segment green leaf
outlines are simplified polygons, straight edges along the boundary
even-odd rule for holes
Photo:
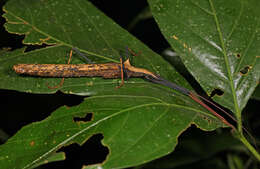
[[[175,97],[155,86],[140,86],[135,89],[135,94],[127,94],[129,89],[125,88],[110,95],[97,96],[89,97],[79,106],[69,108],[63,107],[54,112],[51,116],[41,122],[37,122],[27,126],[22,129],[5,144],[0,147],[0,165],[4,168],[30,168],[36,164],[41,162],[57,151],[61,147],[75,142],[81,145],[90,137],[94,134],[101,133],[104,135],[103,144],[109,147],[109,154],[106,161],[102,164],[103,168],[121,168],[141,164],[169,153],[176,144],[178,135],[192,123],[202,126],[204,129],[211,130],[222,125],[219,121],[213,118],[207,117],[207,120],[203,120],[203,112],[195,113],[200,110],[189,107],[190,102],[185,101],[174,104],[177,101]],[[88,122],[80,121],[75,121],[75,117],[85,117],[88,113],[92,113],[92,120]],[[143,92],[145,93],[152,90],[151,94],[139,95]],[[159,90],[162,95],[157,95]]]
[[[117,79],[107,80],[100,78],[68,78],[60,90],[65,93],[71,93],[81,95],[91,95],[81,105],[71,108],[63,107],[54,112],[47,119],[26,126],[4,144],[0,146],[0,166],[4,168],[31,168],[40,164],[52,157],[58,157],[59,161],[62,157],[55,154],[60,147],[75,143],[82,144],[94,134],[100,133],[104,135],[103,144],[108,146],[110,152],[105,162],[99,165],[105,168],[121,168],[141,164],[170,153],[176,145],[178,136],[193,123],[205,130],[211,130],[224,125],[189,98],[162,86],[156,85],[140,79],[129,79],[127,83],[119,89],[114,88],[120,83]],[[171,81],[185,87],[190,88],[187,82],[164,60],[98,10],[90,3],[84,0],[72,1],[67,0],[57,1],[11,0],[6,5],[4,9],[7,22],[5,26],[8,31],[19,34],[25,34],[24,44],[40,44],[44,43],[52,46],[27,52],[22,49],[9,52],[2,52],[0,59],[0,88],[35,93],[53,93],[57,91],[47,88],[46,82],[49,86],[58,85],[60,78],[41,78],[16,75],[12,69],[13,65],[19,63],[66,63],[68,59],[67,55],[72,47],[76,47],[83,52],[90,55],[89,57],[97,63],[112,62],[119,62],[119,51],[127,46],[136,52],[141,51],[141,55],[136,56],[130,61],[134,66],[148,69]],[[88,112],[93,114],[92,120],[88,122],[75,122],[74,117],[84,117]],[[73,56],[72,63],[83,63],[81,59]]]
[[[214,89],[220,89],[225,93],[220,96],[214,96],[214,100],[233,111],[240,120],[241,112],[259,82],[260,70],[260,62],[259,58],[260,54],[259,41],[260,43],[259,19],[260,13],[258,0],[249,0],[251,1],[239,0],[230,1],[220,0],[217,1],[209,0],[196,1],[192,0],[174,1],[168,0],[149,0],[152,12],[164,36],[175,50],[180,54],[184,63],[187,68],[204,89],[207,93],[211,93]]]

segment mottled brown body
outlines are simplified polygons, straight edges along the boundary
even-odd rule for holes
[[[13,70],[14,69],[16,73],[21,74],[33,76],[50,77],[90,77],[99,76],[105,78],[116,78],[120,77],[120,73],[119,64],[112,63],[108,63],[106,64],[18,64],[13,66]]]
[[[18,74],[28,75],[32,76],[49,77],[93,77],[114,78],[119,78],[121,75],[121,65],[118,63],[107,63],[103,64],[18,64],[13,66],[14,71]],[[136,68],[130,65],[130,64],[129,60],[128,60],[124,62],[124,70],[126,73],[128,77],[142,77],[146,75],[150,75],[156,77],[154,74],[145,69],[140,68]]]

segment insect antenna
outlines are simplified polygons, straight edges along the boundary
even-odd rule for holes
[[[81,54],[80,50],[74,47],[71,49],[76,52],[76,53],[87,61],[87,63],[91,64],[95,63],[93,62],[86,56],[82,53]]]

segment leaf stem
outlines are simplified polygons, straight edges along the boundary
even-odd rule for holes
[[[239,138],[240,140],[248,149],[255,157],[259,162],[260,160],[260,155],[256,150],[247,140],[242,133],[241,134],[239,130]]]
[[[243,129],[242,120],[241,113],[237,113],[237,117],[236,115],[237,119],[237,122],[238,132],[242,134],[243,136]]]

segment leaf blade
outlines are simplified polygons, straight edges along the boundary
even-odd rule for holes
[[[42,121],[34,123],[23,128],[5,144],[0,146],[1,153],[0,158],[0,162],[1,166],[9,168],[29,168],[40,163],[57,151],[60,147],[75,143],[81,145],[90,137],[95,134],[102,133],[104,137],[103,144],[109,147],[110,153],[102,167],[107,168],[119,168],[136,165],[159,157],[163,155],[168,154],[177,143],[177,136],[182,132],[190,125],[198,120],[202,121],[203,112],[198,109],[187,106],[194,103],[186,101],[180,102],[176,104],[171,103],[174,98],[170,94],[166,99],[164,95],[168,92],[163,93],[160,100],[156,93],[151,93],[150,96],[140,94],[132,95],[125,95],[125,92],[118,91],[111,95],[95,96],[87,98],[83,103],[78,106],[69,108],[65,107],[60,108],[54,112],[46,119]],[[213,117],[207,117],[200,125],[207,130],[212,130],[217,127],[224,125]],[[75,117],[83,117],[89,113],[94,113],[91,121],[84,122],[82,121],[75,121]],[[143,87],[139,87],[137,91],[143,91]],[[211,120],[211,125],[209,125],[207,120]],[[113,99],[113,104],[110,103]],[[23,158],[23,160],[18,159]]]
[[[190,0],[184,1],[149,1],[153,13],[165,37],[168,41],[180,55],[185,65],[195,78],[201,85],[207,93],[211,93],[215,89],[220,89],[225,93],[220,96],[215,96],[214,100],[232,110],[239,119],[241,112],[255,88],[259,79],[259,59],[256,59],[260,52],[256,44],[259,44],[259,12],[256,12],[255,5],[258,1],[253,1],[247,2],[240,0],[230,2],[222,1],[202,1],[198,2]],[[243,75],[238,72],[247,65],[250,65],[249,74]],[[168,17],[168,23],[166,20]]]

